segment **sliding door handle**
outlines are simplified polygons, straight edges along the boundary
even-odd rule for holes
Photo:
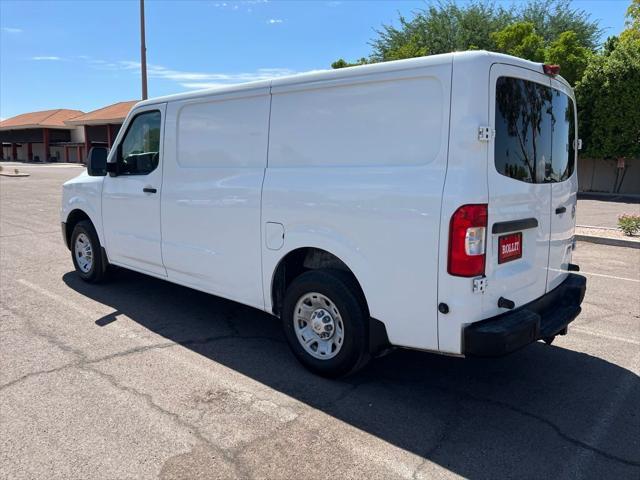
[[[143,190],[143,192],[148,193],[157,193],[157,189],[156,188],[148,187],[144,187]]]
[[[561,214],[566,212],[566,208],[567,207],[564,206],[556,208],[555,213],[557,214]]]

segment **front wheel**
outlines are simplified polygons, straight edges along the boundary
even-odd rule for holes
[[[77,223],[74,228],[71,238],[71,253],[75,269],[79,276],[85,281],[92,283],[97,283],[101,281],[105,278],[106,270],[106,266],[103,260],[101,248],[97,234],[91,222],[86,220]]]
[[[352,373],[364,366],[369,359],[367,336],[368,312],[363,296],[351,276],[345,272],[337,270],[322,269],[309,271],[302,274],[293,281],[286,292],[283,305],[282,316],[283,325],[288,342],[294,354],[302,364],[315,373],[328,377],[338,377]]]

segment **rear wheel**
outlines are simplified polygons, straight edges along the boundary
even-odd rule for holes
[[[364,366],[369,359],[367,340],[368,311],[359,289],[350,275],[343,271],[326,269],[309,271],[302,274],[293,281],[286,292],[283,305],[282,316],[283,325],[288,342],[294,354],[302,364],[315,373],[329,377],[337,377],[352,373]]]
[[[101,247],[95,229],[90,221],[84,220],[75,225],[71,238],[71,253],[75,269],[79,276],[84,280],[91,283],[97,283],[101,281],[105,278],[106,270],[107,265],[103,262]]]

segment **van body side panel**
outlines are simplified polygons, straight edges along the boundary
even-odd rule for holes
[[[223,94],[169,103],[167,110],[167,131],[165,173],[162,196],[162,253],[169,280],[263,309],[260,242],[260,196],[266,162],[270,97],[268,87],[254,90]]]
[[[440,238],[438,299],[436,305],[440,302],[448,304],[449,312],[445,314],[438,312],[438,325],[439,349],[444,352],[457,354],[461,353],[461,334],[463,325],[481,319],[482,295],[472,293],[472,279],[452,276],[447,271],[449,232],[450,218],[460,206],[467,204],[488,204],[487,166],[488,142],[479,142],[478,137],[478,127],[488,126],[488,103],[490,56],[483,52],[472,53],[467,53],[463,56],[454,55],[452,82],[451,125],[449,136],[449,154],[442,202]]]
[[[263,189],[263,222],[275,222],[284,225],[284,243],[280,250],[269,249],[263,244],[264,297],[267,310],[271,310],[271,289],[274,270],[286,253],[300,247],[316,247],[336,255],[353,271],[364,291],[371,315],[384,322],[391,344],[424,349],[437,349],[436,307],[438,246],[442,186],[446,167],[451,68],[451,56],[432,66],[322,84],[272,87],[272,98],[269,161]]]

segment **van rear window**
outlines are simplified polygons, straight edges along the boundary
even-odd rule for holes
[[[562,92],[532,81],[508,77],[499,77],[496,84],[495,141],[495,165],[498,172],[508,177],[528,183],[546,183],[564,181],[572,175],[574,168],[574,157],[573,142],[575,129],[573,104],[571,99]]]

